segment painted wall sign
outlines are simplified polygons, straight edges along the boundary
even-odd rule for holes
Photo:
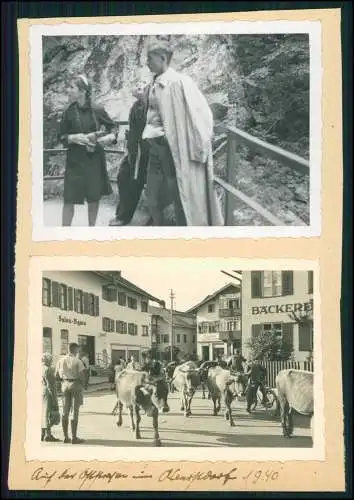
[[[68,324],[72,324],[78,326],[86,326],[87,324],[85,321],[79,320],[75,318],[71,319],[71,318],[64,317],[60,315],[59,316],[59,322]]]
[[[252,315],[267,314],[273,314],[297,312],[308,312],[313,310],[313,303],[311,300],[310,302],[302,303],[274,305],[252,306],[251,311],[252,309]]]

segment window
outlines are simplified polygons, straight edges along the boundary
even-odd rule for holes
[[[187,335],[184,334],[183,337],[183,342],[186,343],[187,343]]]
[[[215,310],[215,304],[208,304],[208,313],[213,313]]]
[[[165,334],[161,337],[163,337],[163,343],[169,343],[169,335],[167,334]]]
[[[308,274],[308,294],[313,294],[313,285],[314,275],[313,271],[309,271]]]
[[[93,294],[89,294],[88,299],[88,314],[91,316],[95,316],[95,297]]]
[[[156,343],[159,344],[160,344],[161,340],[160,336],[158,333],[156,336]]]
[[[102,320],[102,328],[104,332],[114,332],[115,330],[115,322],[113,319],[105,317],[103,317]]]
[[[312,351],[313,349],[313,326],[312,322],[308,322],[304,323],[300,323],[299,326],[299,351]]]
[[[60,286],[58,282],[54,282],[54,280],[51,285],[52,291],[52,306],[55,307],[60,307],[60,299],[59,290]]]
[[[144,312],[148,312],[148,302],[146,301],[141,301],[141,311]]]
[[[42,304],[45,306],[51,306],[51,282],[49,279],[45,278],[43,278],[42,281]]]
[[[241,324],[240,319],[234,319],[236,320],[231,320],[226,322],[226,330],[229,331],[237,331],[241,329]]]
[[[192,343],[195,344],[196,342],[196,335],[193,335],[192,338]]]
[[[176,342],[179,343],[181,342],[180,337],[181,337],[180,334],[177,334],[176,337]]]
[[[66,330],[62,329],[60,332],[60,343],[61,341],[60,354],[63,355],[64,355],[68,353],[69,335],[69,334],[68,330]]]
[[[67,308],[68,301],[67,298],[67,286],[63,284],[60,284],[59,289],[59,298],[60,308],[63,310],[67,310],[68,306]]]
[[[127,332],[127,323],[123,322],[124,321],[117,320],[116,323],[116,332],[122,334],[126,334]]]
[[[263,297],[267,297],[282,296],[282,278],[281,271],[263,271]]]
[[[74,289],[74,299],[75,309],[74,307],[75,312],[82,313],[83,313],[83,292],[82,290]]]
[[[142,336],[148,336],[149,334],[148,326],[144,325],[142,327]]]
[[[99,306],[99,298],[98,296],[94,296],[95,300],[94,316],[99,316],[100,307]]]
[[[128,333],[129,335],[133,335],[133,336],[137,335],[137,325],[133,323],[129,323],[128,326]]]
[[[112,286],[103,286],[102,289],[102,296],[103,300],[110,301],[108,302],[113,302],[117,301],[117,288],[116,288]]]
[[[266,323],[268,324],[252,325],[252,337],[256,336],[262,332],[262,331],[267,332],[272,332],[276,334],[278,338],[279,338],[284,342],[293,346],[293,329],[294,323]]]
[[[137,309],[137,299],[130,297],[128,297],[128,307],[132,309]]]
[[[48,353],[52,354],[52,329],[47,327],[44,327],[43,330],[43,353],[47,352]]]
[[[157,326],[158,324],[158,316],[156,315],[152,315],[151,321],[152,325]]]
[[[252,298],[270,297],[291,295],[294,293],[293,288],[293,271],[251,271],[251,294]]]
[[[123,292],[118,292],[118,304],[121,306],[126,306],[127,298],[125,293]]]
[[[69,311],[73,311],[73,289],[70,287],[69,286],[67,291],[68,299],[68,309]]]

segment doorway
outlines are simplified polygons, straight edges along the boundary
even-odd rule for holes
[[[89,364],[91,365],[95,365],[96,363],[95,350],[95,338],[94,336],[82,335],[78,335],[78,343],[79,347],[87,353],[87,357],[89,358]]]
[[[124,348],[124,350],[112,349],[111,354],[111,361],[114,367],[114,365],[116,365],[121,358],[125,361],[126,361],[126,352]]]
[[[202,360],[205,361],[209,361],[209,346],[202,346]]]

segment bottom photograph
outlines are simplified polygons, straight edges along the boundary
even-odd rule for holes
[[[314,270],[236,270],[213,266],[199,261],[200,265],[183,264],[183,258],[178,266],[165,265],[162,258],[147,263],[144,259],[127,260],[116,270],[42,270],[42,378],[38,382],[42,395],[41,428],[31,430],[43,447],[65,447],[69,457],[74,448],[88,446],[115,447],[172,447],[309,448],[313,446],[312,423],[314,412],[314,317]]]

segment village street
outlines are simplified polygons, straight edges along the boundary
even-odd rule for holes
[[[216,417],[212,415],[212,402],[207,399],[202,399],[201,391],[198,391],[192,401],[192,417],[185,418],[179,408],[177,393],[169,394],[170,413],[159,415],[159,429],[162,446],[169,447],[227,447],[231,446],[242,447],[272,447],[276,448],[293,447],[312,447],[312,442],[309,418],[296,415],[294,419],[294,435],[292,439],[284,439],[281,434],[281,429],[279,420],[261,408],[250,415],[246,412],[244,402],[233,402],[233,414],[235,422],[235,427],[231,427],[221,414]],[[136,440],[130,428],[130,419],[124,410],[122,427],[116,427],[116,417],[111,415],[116,399],[114,393],[107,390],[86,394],[84,405],[81,409],[78,434],[85,440],[85,444],[90,446],[94,445],[111,447],[120,446],[152,446],[153,433],[152,428],[152,419],[142,414],[141,428],[142,440]],[[62,439],[61,427],[53,427],[53,434]],[[68,446],[61,443],[44,443],[45,446]]]

